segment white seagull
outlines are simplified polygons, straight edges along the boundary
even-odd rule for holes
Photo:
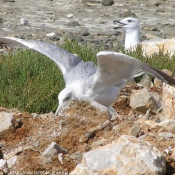
[[[116,29],[121,28],[125,30],[125,44],[124,42],[125,49],[131,49],[138,45],[139,43],[140,45],[140,39],[139,34],[140,30],[140,26],[139,22],[137,18],[129,17],[125,18],[124,19],[119,21],[115,20],[113,21],[116,26],[113,28]],[[118,22],[118,26],[117,24]]]
[[[57,115],[59,107],[63,105],[73,98],[85,98],[90,100],[95,101],[107,107],[110,113],[113,111],[111,105],[117,97],[117,96],[120,91],[126,84],[126,80],[131,81],[134,74],[137,69],[141,69],[151,75],[157,77],[161,79],[166,83],[171,85],[175,85],[175,79],[174,79],[163,72],[153,67],[134,58],[124,54],[111,51],[100,51],[97,55],[97,61],[98,63],[97,68],[92,61],[84,62],[79,58],[57,46],[50,44],[38,41],[26,41],[21,39],[10,37],[0,37],[0,44],[7,45],[14,47],[27,48],[35,50],[45,55],[55,62],[62,72],[66,86],[58,95],[59,105],[56,111]]]

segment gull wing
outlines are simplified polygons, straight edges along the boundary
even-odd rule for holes
[[[65,50],[59,47],[52,44],[45,43],[43,42],[30,40],[30,41],[23,40],[18,38],[10,37],[0,37],[0,45],[8,45],[12,47],[22,48],[26,48],[35,50],[45,55],[55,62],[60,69],[62,71],[63,75],[70,71],[73,68],[80,62],[82,62],[82,60]]]
[[[175,79],[166,74],[160,70],[157,69],[147,64],[127,55],[110,51],[102,51],[97,54],[97,59],[98,63],[97,70],[94,76],[94,80],[93,87],[94,91],[97,88],[105,89],[113,85],[117,86],[122,88],[122,87],[125,83],[126,79],[130,81],[134,75],[135,71],[138,69],[140,69],[151,75],[155,77],[157,77],[166,83],[171,85],[175,85]]]

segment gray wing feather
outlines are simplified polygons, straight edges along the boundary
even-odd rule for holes
[[[121,86],[125,83],[125,79],[129,80],[130,81],[134,75],[136,70],[140,69],[151,75],[159,78],[166,83],[167,83],[171,85],[175,85],[175,79],[169,76],[160,70],[157,69],[153,67],[134,58],[124,54],[110,51],[102,51],[97,54],[97,59],[98,63],[97,70],[94,76],[94,79],[93,88],[98,88],[100,87],[107,88],[112,85]]]
[[[27,48],[35,50],[45,55],[55,62],[60,69],[62,71],[63,75],[70,71],[73,68],[80,62],[82,61],[81,59],[77,57],[65,50],[59,47],[52,44],[44,43],[44,42],[29,40],[31,41],[26,41],[18,38],[10,37],[0,37],[0,44],[8,45],[14,47],[23,48]]]

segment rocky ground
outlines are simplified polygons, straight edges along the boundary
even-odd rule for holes
[[[113,106],[120,116],[110,120],[106,109],[95,107],[88,102],[76,101],[66,109],[59,113],[59,117],[55,117],[53,113],[45,114],[31,114],[13,109],[0,108],[0,115],[1,124],[0,131],[0,173],[9,174],[27,173],[34,174],[68,174],[75,169],[76,165],[81,163],[83,154],[101,146],[107,145],[116,141],[124,135],[128,135],[143,141],[147,141],[153,145],[150,150],[151,154],[154,155],[152,151],[157,148],[160,152],[155,159],[153,155],[149,160],[156,160],[155,166],[162,168],[160,172],[151,172],[147,171],[143,174],[164,174],[171,175],[175,173],[175,143],[174,139],[175,129],[175,121],[172,114],[169,118],[160,109],[162,106],[162,88],[158,87],[153,87],[147,92],[153,96],[156,102],[153,106],[149,105],[150,96],[144,107],[134,107],[130,104],[131,98],[132,90],[142,90],[143,88],[137,85],[129,84],[122,91]],[[80,0],[60,1],[36,1],[32,0],[24,1],[12,1],[4,0],[0,2],[0,36],[14,36],[26,39],[38,39],[49,42],[59,43],[63,43],[67,37],[70,39],[76,39],[81,43],[88,43],[106,48],[113,46],[117,46],[117,42],[123,44],[124,33],[120,30],[114,30],[112,21],[116,19],[121,19],[128,16],[134,16],[140,19],[141,25],[141,39],[166,38],[174,38],[175,18],[174,9],[175,5],[174,1],[167,0],[163,1],[132,1],[115,0],[113,6],[103,6],[98,0],[81,2]],[[151,94],[158,94],[158,98]],[[109,159],[109,157],[102,157],[102,159]],[[112,174],[110,169],[107,174]],[[132,162],[136,162],[134,156]],[[136,169],[137,174],[140,169]],[[132,154],[128,151],[127,155]],[[90,169],[85,172],[90,172]],[[161,167],[159,163],[162,163]]]

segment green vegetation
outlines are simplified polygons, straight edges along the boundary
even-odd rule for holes
[[[57,97],[59,92],[64,88],[64,82],[61,73],[55,64],[49,59],[43,55],[37,52],[30,50],[18,50],[15,54],[10,53],[4,56],[0,56],[0,81],[1,79],[0,88],[0,106],[8,108],[17,108],[22,111],[42,113],[48,112],[56,110],[58,103]],[[175,56],[170,61],[169,55],[165,54],[161,51],[157,54],[153,55],[152,58],[144,57],[142,55],[142,50],[139,46],[136,51],[126,53],[160,69],[164,69],[165,68],[172,71],[175,75]],[[81,58],[85,61],[92,61],[96,63],[96,53],[100,50],[95,50],[89,46],[81,46],[76,42],[71,42],[67,41],[62,47],[72,53],[76,53]]]

